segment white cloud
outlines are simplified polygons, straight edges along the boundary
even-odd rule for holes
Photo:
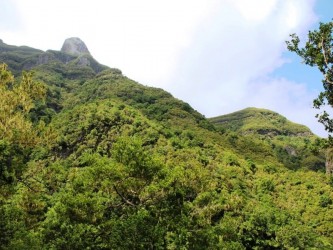
[[[315,112],[311,107],[315,93],[310,92],[305,85],[288,80],[272,79],[268,77],[273,71],[285,63],[286,59],[281,56],[286,49],[285,40],[289,39],[289,35],[294,32],[304,34],[316,20],[313,10],[314,1],[291,0],[287,1],[279,0],[265,1],[265,5],[262,0],[250,1],[252,6],[248,7],[249,3],[244,0],[231,1],[227,0],[220,3],[213,16],[207,22],[202,24],[188,50],[184,51],[174,77],[166,87],[170,92],[174,93],[177,97],[190,103],[199,111],[209,117],[227,113],[250,106],[254,106],[271,109],[280,112],[293,121],[308,125],[317,133],[324,134],[322,129],[314,117]]]
[[[69,1],[65,0],[50,1],[36,0],[15,0],[24,21],[24,32],[19,34],[15,33],[7,35],[2,39],[6,42],[14,44],[24,44],[43,49],[60,49],[65,38],[76,36],[80,37],[87,45],[94,57],[102,63],[122,69],[125,74],[143,83],[153,84],[162,80],[171,72],[177,60],[177,56],[180,50],[188,45],[196,26],[212,10],[216,0],[184,0],[180,1],[174,0],[165,1],[145,0],[138,1],[134,0],[97,0],[92,3],[88,1],[73,0]]]
[[[246,0],[227,0],[228,4],[230,4],[237,8],[237,9],[241,14],[246,21],[262,21],[273,11],[276,6],[277,2],[277,0],[254,0],[250,1]]]
[[[12,0],[12,5],[17,7],[16,13],[12,7],[6,16],[21,16],[21,29],[4,29],[5,23],[0,26],[0,36],[6,43],[19,45],[23,44],[42,49],[60,49],[65,38],[77,35],[86,43],[90,51],[97,60],[109,66],[120,68],[127,76],[144,84],[165,88],[177,97],[186,101],[208,117],[222,114],[249,106],[257,106],[274,109],[286,115],[294,121],[306,124],[319,133],[314,118],[309,106],[314,95],[305,86],[290,80],[272,79],[268,75],[287,61],[282,55],[285,50],[285,41],[291,33],[305,34],[316,19],[313,9],[315,0],[193,0],[171,0],[167,1],[145,0],[138,1],[134,0],[97,0],[92,3],[88,1],[70,0],[45,1],[41,0]]]
[[[17,8],[15,4],[15,3],[10,0],[0,0],[0,7],[1,5],[0,12],[0,31],[6,31],[15,30],[15,31],[19,30],[21,25],[20,18],[17,12]]]

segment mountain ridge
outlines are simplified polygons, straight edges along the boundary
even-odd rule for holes
[[[209,118],[210,121],[219,126],[244,133],[254,133],[263,134],[271,132],[272,136],[280,135],[299,136],[312,136],[314,135],[309,128],[304,125],[289,121],[287,118],[276,112],[271,110],[267,109],[253,107],[249,107],[244,109],[240,110],[227,114],[222,115],[215,117]],[[244,123],[245,121],[247,121],[245,126]],[[266,128],[266,131],[263,129]]]
[[[123,75],[121,71],[105,66],[95,70],[90,58],[80,60],[83,55],[76,56],[58,51],[39,52],[32,49],[0,44],[0,61],[8,64],[10,69],[16,70],[14,80],[4,64],[0,64],[1,75],[8,78],[0,79],[0,102],[7,109],[0,109],[0,131],[5,123],[11,126],[7,134],[0,133],[0,231],[0,249],[331,249],[333,245],[332,233],[333,181],[324,174],[323,155],[312,152],[317,137],[299,133],[309,131],[303,127],[291,124],[272,112],[265,111],[263,116],[257,109],[250,117],[246,111],[242,119],[234,120],[230,119],[220,124],[208,120],[187,103],[175,98],[163,89],[145,86]],[[260,130],[265,124],[270,129],[267,133]],[[28,65],[33,72],[21,72]],[[40,93],[30,86],[40,87]],[[46,94],[41,101],[39,93]],[[271,133],[277,126],[278,132]],[[20,94],[25,98],[16,98]],[[40,64],[36,63],[41,56]]]
[[[28,70],[34,67],[41,65],[47,64],[53,61],[57,61],[66,64],[71,63],[80,67],[89,67],[93,68],[94,72],[98,73],[110,67],[105,66],[98,63],[91,55],[86,45],[81,39],[76,37],[75,37],[65,39],[62,47],[59,51],[55,50],[47,50],[46,52],[26,46],[19,46],[7,45],[1,39],[0,46],[0,61],[8,60],[8,57],[4,56],[3,52],[14,50],[19,50],[23,51],[28,55],[23,66],[15,69],[12,62],[7,62],[10,70],[17,71]],[[226,118],[229,123],[230,121],[229,117],[234,114],[235,117],[245,111],[256,110],[266,111],[268,115],[269,114],[276,114],[281,115],[274,111],[266,109],[252,107],[248,107],[248,108],[241,110],[236,111],[228,114],[223,114],[215,117],[207,118],[215,124],[221,125]],[[305,134],[312,133],[309,129],[303,129]],[[36,62],[35,53],[38,54],[38,59]],[[279,133],[284,133],[279,129],[276,131]],[[292,130],[291,135],[296,134]],[[249,118],[252,115],[248,114]],[[284,116],[282,120],[286,119]],[[239,119],[245,119],[243,117]]]
[[[67,38],[62,47],[59,51],[57,50],[50,50],[44,51],[36,49],[26,46],[19,46],[9,45],[2,42],[0,44],[0,61],[5,61],[8,65],[10,70],[17,76],[22,70],[30,70],[38,66],[43,65],[54,62],[59,62],[65,64],[72,64],[73,66],[84,67],[88,67],[92,69],[96,73],[100,72],[109,67],[107,67],[99,63],[91,56],[89,51],[83,41],[78,38]]]

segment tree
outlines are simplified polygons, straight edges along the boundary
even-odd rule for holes
[[[0,179],[10,180],[14,177],[17,170],[16,167],[22,163],[27,151],[35,146],[38,142],[37,131],[28,117],[29,112],[34,108],[34,104],[36,100],[44,99],[47,90],[43,84],[33,81],[31,72],[23,72],[22,78],[19,83],[15,83],[14,78],[10,71],[7,70],[7,64],[0,64],[0,147]]]
[[[329,149],[333,147],[333,138],[331,134],[333,131],[333,120],[327,111],[328,106],[333,107],[333,22],[329,22],[327,23],[320,23],[319,30],[309,31],[307,40],[303,49],[300,45],[300,38],[295,34],[291,34],[291,40],[286,42],[287,44],[288,50],[295,53],[302,58],[305,64],[313,67],[317,67],[323,75],[322,81],[324,89],[313,102],[314,107],[320,111],[316,116],[319,122],[325,126],[325,130],[329,133],[326,145]],[[329,159],[333,159],[333,150],[327,150],[326,172],[329,174],[333,174],[333,162]]]

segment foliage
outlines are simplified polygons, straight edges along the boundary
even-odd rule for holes
[[[30,73],[24,72],[20,84],[14,84],[14,78],[7,68],[7,64],[2,64],[0,67],[0,96],[1,94],[0,104],[1,108],[0,113],[0,167],[0,180],[12,181],[18,173],[22,167],[30,150],[36,145],[38,144],[38,138],[37,136],[38,128],[29,121],[28,116],[30,110],[34,107],[35,101],[43,98],[45,94],[45,87],[40,83],[32,81],[32,74]],[[34,126],[36,129],[34,132]]]
[[[308,34],[308,39],[305,44],[303,48],[300,47],[300,41],[299,37],[295,34],[291,34],[291,40],[287,41],[288,49],[293,52],[294,52],[303,59],[303,62],[308,65],[317,67],[323,75],[323,79],[322,81],[324,89],[313,102],[315,108],[319,109],[326,106],[326,105],[333,106],[333,54],[332,50],[333,38],[333,22],[326,23],[320,23],[319,30],[310,31]],[[320,122],[324,125],[326,130],[331,134],[333,131],[333,120],[329,117],[329,113],[325,110],[316,116]]]
[[[210,121],[227,135],[227,137],[234,147],[241,153],[247,157],[261,161],[257,157],[264,157],[266,161],[276,159],[286,167],[290,169],[297,169],[301,168],[319,171],[324,171],[325,167],[325,158],[322,152],[318,152],[319,147],[318,144],[322,141],[317,137],[306,127],[289,121],[284,117],[270,110],[254,108],[248,108],[246,109],[218,117],[210,118]],[[244,135],[239,137],[239,134]]]
[[[5,103],[17,102],[3,118],[7,122],[8,117],[17,119],[27,126],[13,133],[19,126],[13,127],[0,138],[0,163],[3,171],[0,194],[0,249],[329,249],[333,247],[332,233],[333,184],[321,171],[321,156],[313,153],[316,138],[305,127],[290,123],[275,113],[259,110],[261,127],[250,117],[243,116],[238,122],[229,121],[231,128],[224,127],[220,129],[188,105],[162,90],[141,85],[127,78],[118,69],[109,69],[99,72],[79,66],[71,56],[55,52],[46,52],[48,56],[60,59],[50,60],[35,67],[35,80],[31,81],[32,73],[25,73],[26,78],[16,82],[12,80],[12,76],[4,67],[1,75],[3,84],[0,92],[9,96]],[[28,78],[29,83],[38,85],[36,80],[45,82],[47,87],[40,93],[24,85]],[[277,134],[264,134],[259,131],[280,128],[285,132]],[[21,54],[20,50],[10,47],[12,53]],[[251,108],[250,113],[255,116],[258,112]],[[19,90],[24,98],[17,98]],[[45,96],[46,91],[45,102],[37,98]]]

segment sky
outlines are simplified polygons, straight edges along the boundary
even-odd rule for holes
[[[322,89],[320,72],[301,63],[301,59],[287,51],[285,42],[291,33],[297,33],[304,41],[308,31],[317,28],[319,22],[327,22],[333,19],[333,0],[167,0],[97,0],[93,1],[67,0],[0,0],[0,37],[5,43],[13,45],[25,45],[44,50],[60,50],[65,38],[78,37],[82,39],[95,59],[108,66],[121,69],[124,75],[145,85],[162,88],[189,104],[207,117],[211,117],[229,113],[248,107],[266,108],[280,113],[292,121],[307,125],[316,134],[326,137],[326,133],[315,117],[316,110],[312,109],[312,101]]]

